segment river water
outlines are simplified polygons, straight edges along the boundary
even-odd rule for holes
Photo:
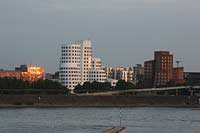
[[[0,133],[99,133],[115,126],[120,126],[120,111],[122,117],[121,121],[123,126],[128,128],[121,133],[200,133],[200,109],[182,108],[121,108],[121,112],[119,108],[24,108],[18,109],[8,108],[0,109]]]

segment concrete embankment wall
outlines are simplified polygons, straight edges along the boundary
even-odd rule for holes
[[[198,107],[198,97],[177,96],[125,96],[74,96],[54,95],[4,95],[0,95],[0,106],[37,106],[55,106],[76,107],[117,107],[122,106],[127,107],[148,106],[172,107]]]

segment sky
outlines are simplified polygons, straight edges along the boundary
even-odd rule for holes
[[[175,60],[181,60],[186,71],[200,71],[200,0],[0,0],[0,68],[9,69],[14,69],[15,66],[21,64],[31,64],[45,67],[47,72],[53,72],[57,71],[59,66],[60,50],[61,44],[67,44],[76,40],[91,39],[93,43],[93,51],[94,57],[101,57],[104,66],[132,66],[136,64],[143,64],[144,61],[153,59],[153,52],[156,50],[168,50],[175,55]]]

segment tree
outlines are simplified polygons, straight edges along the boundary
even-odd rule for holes
[[[115,88],[118,90],[123,90],[134,89],[135,87],[135,85],[129,82],[127,82],[123,80],[119,80],[117,83]]]
[[[18,79],[17,79],[13,77],[7,77],[3,78],[0,78],[0,89],[28,89],[29,87],[29,83],[25,81]]]
[[[31,84],[31,88],[34,89],[68,89],[66,87],[61,85],[59,82],[48,80],[41,80],[43,79],[36,81],[32,83]]]
[[[94,81],[95,82],[90,83],[92,82],[86,82],[82,85],[78,84],[75,88],[74,91],[75,93],[79,93],[94,92],[98,92],[107,91],[111,90],[111,84],[108,82],[103,83]]]
[[[1,89],[5,90],[6,94],[8,92],[14,94],[17,92],[21,92],[25,93],[26,92],[31,93],[36,92],[31,90],[36,90],[38,92],[47,92],[47,90],[51,90],[49,91],[57,93],[64,92],[62,93],[67,93],[70,91],[64,86],[63,86],[58,82],[53,81],[49,80],[41,80],[43,79],[34,82],[30,82],[19,79],[8,77],[4,77],[6,78],[0,78],[0,89]]]

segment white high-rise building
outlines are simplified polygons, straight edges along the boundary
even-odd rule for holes
[[[94,80],[98,82],[103,82],[103,78],[104,79],[102,76],[104,72],[105,73],[103,69],[102,70],[101,65],[97,64],[102,62],[100,60],[94,61],[97,59],[93,59],[92,56],[92,45],[91,40],[82,40],[84,41],[79,41],[72,44],[67,45],[67,44],[61,46],[61,53],[59,73],[59,79],[62,85],[63,85],[72,90],[74,89],[76,85],[81,84],[82,84],[85,82],[90,81],[92,82],[94,78],[90,78],[94,76],[94,75],[91,76],[90,74],[94,74],[93,71],[97,72],[96,73],[95,77],[99,77]]]

